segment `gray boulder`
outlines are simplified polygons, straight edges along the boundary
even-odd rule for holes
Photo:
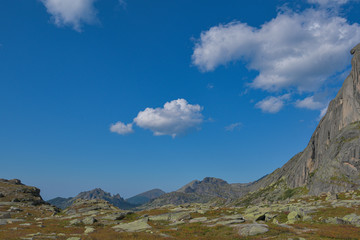
[[[240,225],[239,228],[238,234],[241,236],[252,236],[265,233],[269,231],[268,226],[264,224],[242,224],[244,225]]]

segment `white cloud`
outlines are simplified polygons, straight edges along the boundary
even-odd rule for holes
[[[321,6],[328,6],[330,7],[343,5],[349,2],[349,0],[308,0],[308,3],[313,4],[317,4]]]
[[[208,89],[213,89],[214,88],[214,84],[210,83],[208,83],[207,86]]]
[[[360,38],[360,27],[358,23],[351,24],[344,18],[335,16],[330,11],[315,9],[308,9],[299,13],[288,11],[279,13],[276,17],[259,28],[255,28],[241,22],[232,22],[226,25],[221,24],[201,33],[200,38],[196,44],[192,57],[193,64],[203,71],[211,71],[221,65],[240,60],[246,62],[248,69],[257,70],[260,74],[251,82],[252,87],[270,91],[275,91],[294,88],[300,91],[315,91],[332,75],[345,69],[350,61],[349,50],[357,44]]]
[[[125,135],[128,134],[133,133],[132,123],[126,124],[123,123],[119,121],[116,123],[111,125],[110,127],[110,131],[113,132],[117,133],[121,135]]]
[[[256,103],[255,107],[260,109],[264,112],[271,113],[276,113],[280,111],[283,107],[285,103],[285,100],[287,100],[290,98],[290,94],[286,94],[281,96],[275,97],[273,96],[265,98],[265,99],[257,103]]]
[[[324,108],[324,104],[321,102],[314,100],[314,96],[310,96],[302,100],[297,100],[295,104],[297,108],[304,108],[314,110],[316,110]]]
[[[97,0],[40,0],[45,6],[47,8],[47,12],[52,15],[52,19],[57,26],[72,26],[75,30],[80,32],[84,23],[90,24],[97,21],[96,14],[96,10],[94,7],[94,2]]]
[[[143,111],[140,111],[134,121],[136,125],[142,128],[151,130],[156,136],[165,135],[169,135],[173,137],[186,132],[191,129],[199,126],[203,121],[203,116],[201,112],[203,108],[199,105],[192,105],[188,103],[185,99],[178,99],[170,102],[165,103],[163,108],[147,108]]]
[[[125,10],[127,6],[127,2],[124,0],[119,0],[119,5],[123,7]]]
[[[242,123],[238,122],[231,124],[225,127],[225,130],[228,131],[234,131],[235,129],[239,129],[242,125]]]

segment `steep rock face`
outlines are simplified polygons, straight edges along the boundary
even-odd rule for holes
[[[307,146],[304,151],[296,155],[280,169],[278,169],[260,181],[248,187],[244,192],[257,190],[283,180],[288,188],[307,187],[310,194],[318,194],[322,192],[336,192],[359,188],[359,155],[360,147],[358,126],[357,122],[360,121],[360,44],[359,44],[351,50],[352,57],[352,69],[350,74],[344,82],[342,87],[335,98],[330,103],[326,114],[320,121]]]

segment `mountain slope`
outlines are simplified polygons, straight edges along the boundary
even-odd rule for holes
[[[128,203],[136,205],[141,205],[149,202],[154,199],[159,197],[164,194],[165,194],[165,192],[159,189],[153,189],[151,190],[150,190],[132,197],[125,200],[128,202]]]

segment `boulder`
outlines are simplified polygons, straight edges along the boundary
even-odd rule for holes
[[[353,225],[360,227],[360,216],[359,216],[354,213],[352,214],[350,214],[343,217],[342,220],[343,220]]]
[[[84,234],[88,234],[94,232],[95,230],[95,228],[91,227],[85,227],[85,229]]]
[[[72,220],[68,223],[71,225],[75,225],[82,224],[82,221],[79,219],[76,219]]]
[[[288,218],[288,222],[286,223],[292,224],[299,220],[300,220],[300,215],[297,213],[299,212],[293,211],[289,213],[287,217]]]
[[[231,220],[220,221],[215,224],[217,225],[222,225],[227,226],[235,224],[239,224],[245,222],[245,220],[243,219],[233,219]]]
[[[191,223],[203,222],[207,221],[207,217],[199,217],[197,218],[192,219],[188,222]]]
[[[97,223],[97,219],[96,219],[93,217],[87,217],[83,219],[82,222],[86,225],[91,225],[95,223],[96,221]]]
[[[139,232],[151,229],[151,226],[147,223],[149,219],[148,218],[144,218],[142,219],[128,223],[122,223],[117,225],[112,228],[116,230],[116,231],[135,232]]]
[[[252,236],[265,233],[269,231],[268,226],[264,224],[242,224],[244,225],[240,225],[239,228],[238,234],[241,236]]]

